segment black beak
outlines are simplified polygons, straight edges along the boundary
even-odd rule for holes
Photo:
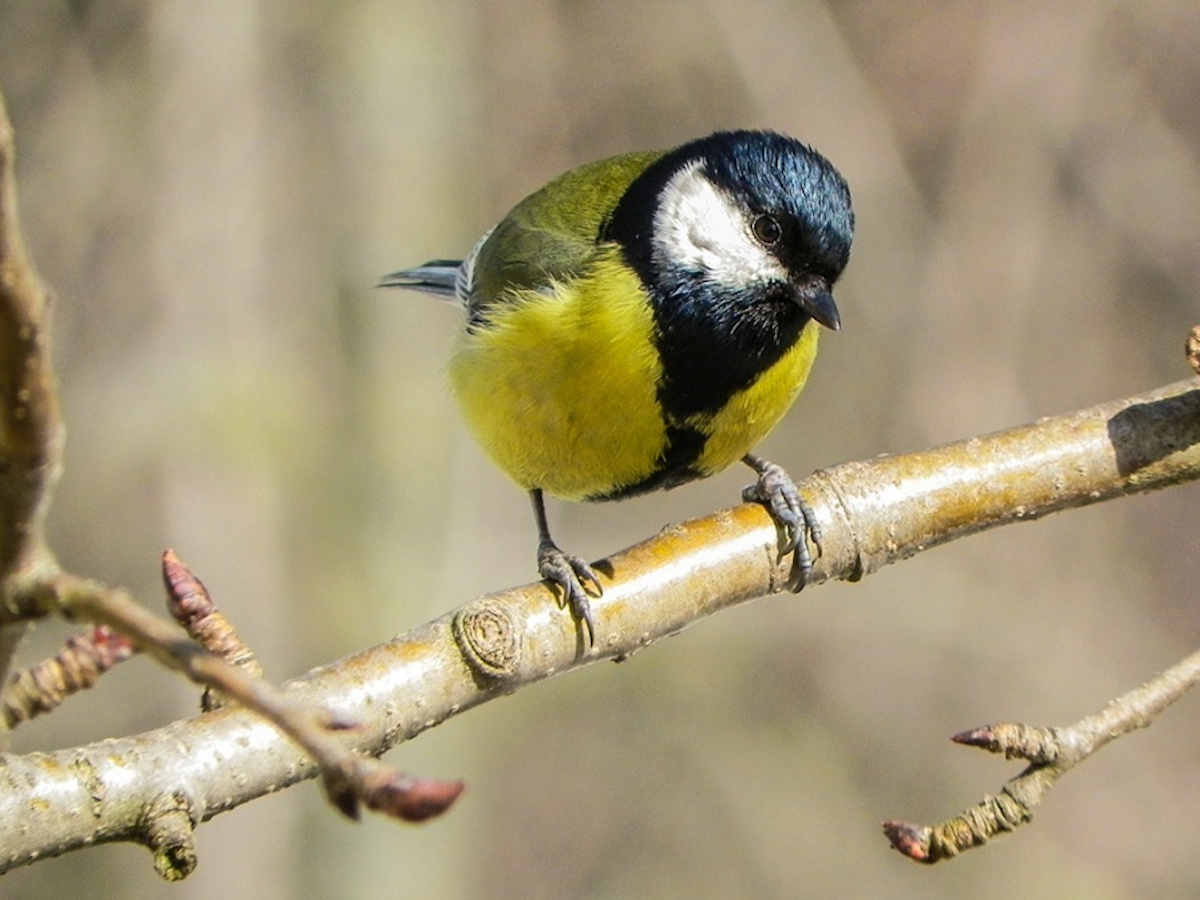
[[[840,330],[840,316],[829,287],[823,280],[814,280],[797,286],[796,301],[803,311],[818,323],[834,331]]]

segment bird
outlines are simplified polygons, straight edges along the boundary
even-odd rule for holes
[[[462,305],[463,317],[448,367],[451,391],[474,438],[499,469],[530,495],[537,530],[539,574],[557,588],[590,647],[597,631],[589,598],[602,596],[601,583],[590,563],[557,547],[548,527],[544,495],[580,502],[618,500],[707,478],[741,461],[758,474],[742,500],[764,504],[781,532],[780,555],[795,553],[795,591],[804,586],[813,565],[809,539],[820,553],[820,531],[813,512],[784,468],[751,452],[787,412],[806,382],[817,348],[819,327],[840,330],[840,314],[831,291],[849,261],[855,217],[847,182],[827,158],[795,138],[773,131],[732,129],[700,137],[668,150],[627,153],[583,165],[558,177],[520,202],[460,260],[436,260],[384,276],[378,284],[441,295]]]

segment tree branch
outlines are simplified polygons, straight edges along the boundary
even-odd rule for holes
[[[622,658],[727,606],[782,590],[790,572],[778,559],[776,530],[762,507],[747,505],[665,529],[661,534],[597,564],[605,594],[594,603],[597,643],[589,650],[569,615],[557,608],[552,591],[542,583],[486,595],[398,638],[317,670],[287,685],[290,698],[363,725],[338,737],[353,750],[373,756],[483,702],[599,660]],[[854,579],[955,537],[1128,493],[1150,490],[1200,477],[1200,382],[1186,381],[1122,401],[921,452],[846,464],[816,473],[801,485],[823,527],[825,551],[815,569],[817,579]],[[0,771],[0,871],[83,845],[114,840],[146,841],[148,812],[172,797],[171,810],[184,798],[195,823],[318,773],[316,764],[261,718],[243,709],[229,708],[133,737],[53,753],[6,757]]]
[[[858,577],[932,546],[1010,522],[1029,520],[1054,512],[1196,479],[1200,452],[1200,382],[1190,379],[1135,397],[987,436],[949,444],[926,451],[838,466],[835,479],[819,471],[805,487],[811,502],[828,510],[821,523],[830,553],[819,568],[823,577]]]

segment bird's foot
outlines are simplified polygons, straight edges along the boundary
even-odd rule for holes
[[[597,597],[603,593],[599,579],[590,565],[580,557],[566,553],[550,540],[543,540],[539,543],[537,555],[539,571],[543,578],[561,587],[563,591],[563,603],[571,610],[572,614],[585,630],[588,646],[593,646],[595,641],[595,630],[589,598],[585,585],[591,585]]]
[[[813,566],[813,556],[809,548],[810,540],[819,557],[821,550],[821,530],[814,513],[787,472],[779,465],[748,454],[744,461],[759,474],[758,482],[743,489],[742,498],[744,502],[755,502],[763,504],[782,531],[784,539],[780,549],[781,555],[795,552],[795,572],[799,577],[792,582],[792,590],[799,591],[806,585]]]

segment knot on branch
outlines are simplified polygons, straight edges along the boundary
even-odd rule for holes
[[[167,881],[179,881],[191,874],[198,862],[194,841],[194,829],[196,822],[190,799],[181,792],[160,795],[147,805],[142,815],[140,840],[153,853],[155,871]]]
[[[474,672],[489,679],[507,678],[516,674],[521,658],[518,624],[514,621],[510,610],[489,598],[485,598],[462,609],[453,618],[452,627],[454,638],[466,661]]]

